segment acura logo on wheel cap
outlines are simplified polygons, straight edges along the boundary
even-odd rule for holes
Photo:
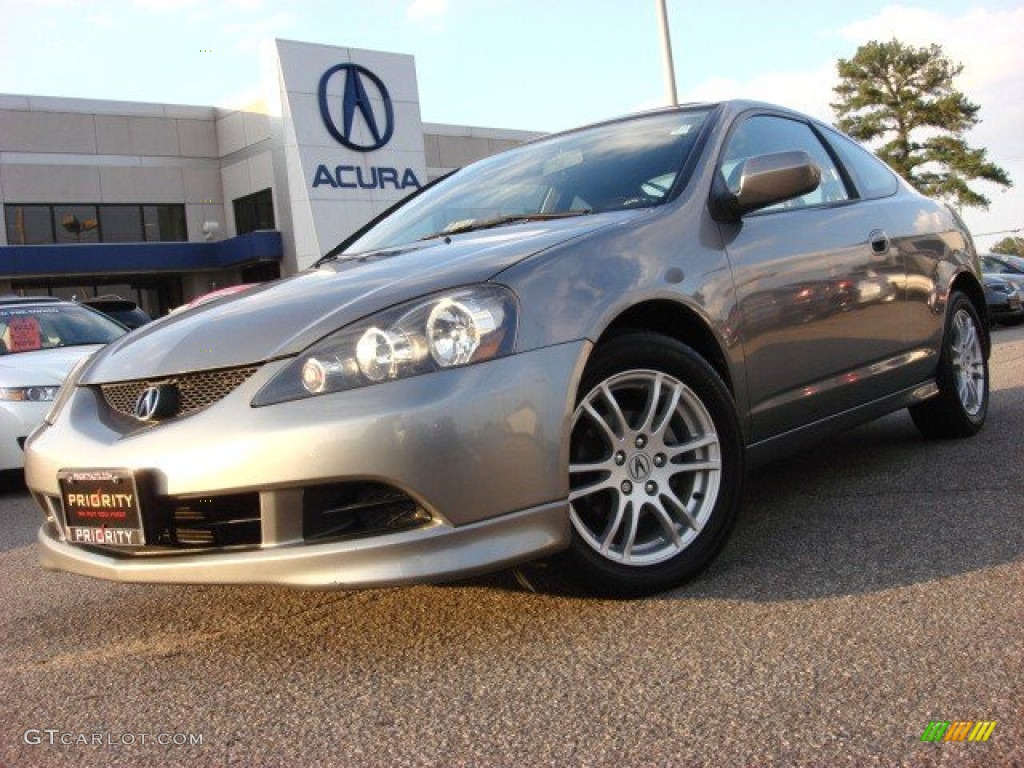
[[[651,463],[649,458],[643,454],[636,454],[629,460],[629,473],[634,481],[638,481],[646,479],[649,475],[651,471]]]
[[[174,415],[178,411],[179,400],[177,388],[169,383],[157,386],[151,386],[145,389],[137,398],[133,408],[134,416],[141,421],[150,421]]]

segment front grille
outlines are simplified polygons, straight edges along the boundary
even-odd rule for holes
[[[178,391],[179,408],[172,417],[186,416],[216,403],[243,383],[257,371],[259,366],[243,367],[195,372],[160,378],[146,379],[99,385],[105,400],[111,409],[124,415],[134,417],[134,407],[140,395],[148,388],[163,385],[173,385]]]
[[[394,532],[427,524],[431,519],[430,514],[408,496],[395,488],[379,483],[361,483],[350,482],[308,487],[303,491],[303,537],[307,542]]]

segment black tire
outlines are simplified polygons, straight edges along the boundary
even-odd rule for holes
[[[909,412],[918,430],[926,437],[934,439],[950,439],[968,437],[977,433],[984,425],[989,403],[988,341],[985,329],[972,302],[962,293],[956,291],[951,294],[936,376],[939,393],[925,402],[910,407]]]
[[[713,368],[691,348],[666,336],[645,332],[629,332],[600,345],[585,368],[573,418],[570,448],[570,493],[572,541],[564,559],[573,576],[591,593],[615,597],[636,597],[663,591],[689,580],[707,566],[723,546],[735,522],[744,478],[744,447],[732,396]]]

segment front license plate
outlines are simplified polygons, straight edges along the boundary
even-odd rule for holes
[[[125,546],[142,546],[145,542],[136,480],[133,471],[124,469],[104,469],[100,470],[62,470],[58,472],[68,539],[72,543]]]

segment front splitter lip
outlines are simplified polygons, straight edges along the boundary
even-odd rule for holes
[[[43,567],[116,582],[192,584],[265,584],[324,589],[353,589],[390,587],[416,583],[446,581],[499,569],[565,549],[570,541],[568,502],[561,501],[459,527],[441,524],[394,534],[313,545],[292,545],[228,553],[210,553],[136,558],[119,558],[84,550],[60,540],[49,522],[39,529],[40,561]]]

